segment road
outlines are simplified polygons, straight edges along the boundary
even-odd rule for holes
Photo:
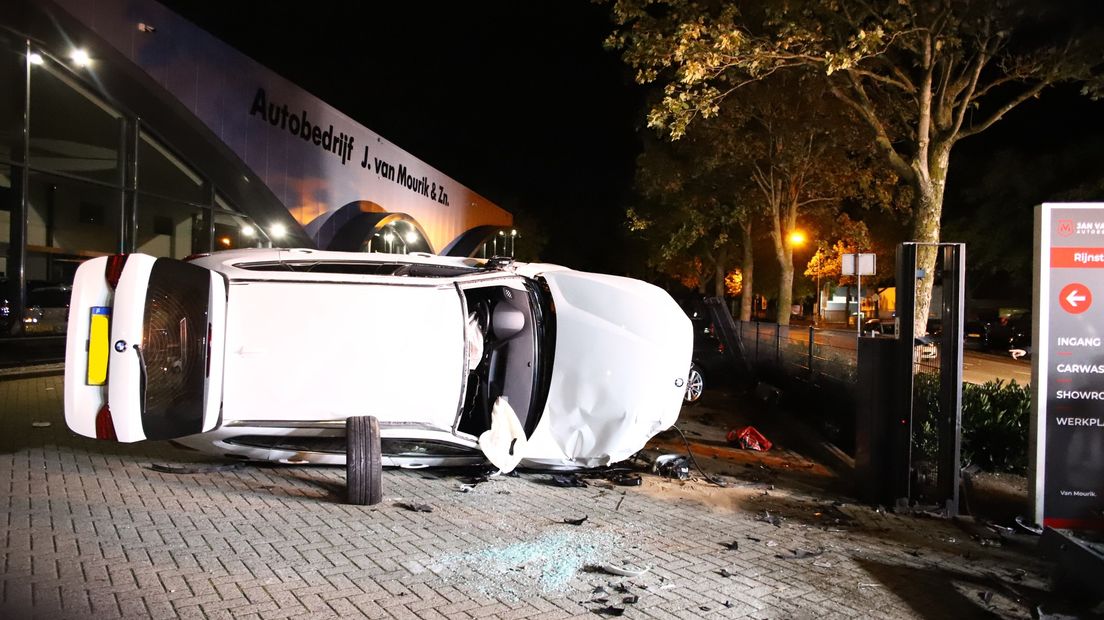
[[[995,353],[968,350],[964,352],[963,369],[963,381],[978,384],[996,379],[1000,379],[1006,382],[1014,380],[1021,385],[1030,385],[1032,376],[1031,360],[1015,360],[1006,354],[1002,355]]]

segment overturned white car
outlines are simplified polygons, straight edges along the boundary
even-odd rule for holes
[[[660,288],[627,278],[579,272],[551,265],[413,255],[344,253],[297,249],[219,251],[187,262],[134,254],[91,259],[79,267],[74,284],[68,330],[64,396],[67,425],[81,435],[124,442],[171,439],[206,452],[238,458],[347,465],[350,502],[379,502],[381,465],[423,466],[491,461],[500,468],[600,466],[627,458],[676,420],[682,402],[692,349],[691,323],[674,301]]]

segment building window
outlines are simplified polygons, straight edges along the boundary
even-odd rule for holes
[[[121,221],[122,189],[32,170],[29,176],[27,214],[27,255],[26,278],[46,280],[59,283],[70,283],[76,263],[88,257],[118,252]]]
[[[124,122],[122,115],[71,79],[45,63],[31,67],[30,151],[30,167],[118,186],[122,185]]]
[[[24,115],[24,90],[26,57],[25,50],[15,52],[14,43],[0,32],[0,85],[4,85],[0,89],[0,161],[21,162],[23,157]]]
[[[207,198],[202,177],[169,151],[170,150],[142,130],[139,136],[137,159],[138,163],[137,184],[138,191],[193,204],[207,204]]]

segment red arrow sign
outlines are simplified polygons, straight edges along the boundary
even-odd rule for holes
[[[1089,309],[1092,303],[1092,295],[1090,290],[1085,285],[1078,283],[1072,283],[1067,285],[1060,291],[1058,301],[1063,310],[1072,314],[1079,314]]]

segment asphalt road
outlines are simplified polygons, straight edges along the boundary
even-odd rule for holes
[[[996,379],[1007,381],[1015,380],[1019,385],[1027,385],[1031,383],[1032,371],[1030,360],[1014,360],[1007,354],[1002,354],[968,350],[964,352],[963,367],[963,380],[970,383],[983,383]]]

